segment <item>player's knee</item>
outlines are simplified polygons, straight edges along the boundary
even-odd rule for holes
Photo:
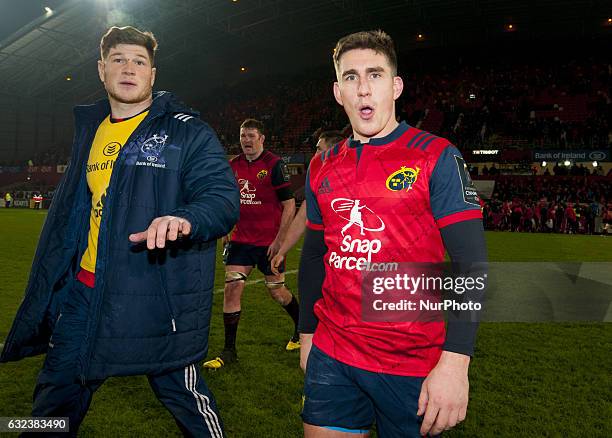
[[[266,286],[272,298],[278,303],[282,305],[286,305],[291,299],[291,294],[285,286],[285,281],[278,281],[270,282],[266,281]]]
[[[266,280],[265,283],[266,287],[268,288],[271,293],[285,287],[285,282],[283,278],[282,280],[276,281],[270,281]]]
[[[243,285],[247,278],[247,276],[245,273],[237,271],[227,271],[225,274],[225,281],[226,285],[234,283],[241,282]]]

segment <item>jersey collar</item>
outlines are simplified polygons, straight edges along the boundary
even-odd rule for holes
[[[256,158],[253,160],[249,160],[246,156],[246,154],[242,153],[244,160],[248,162],[249,163],[253,163],[258,161],[263,158],[267,151],[265,148],[260,155]]]
[[[355,140],[352,136],[348,139],[348,145],[353,148],[361,146],[364,144],[375,146],[380,146],[388,144],[400,138],[410,127],[405,121],[402,121],[392,132],[387,135],[383,137],[376,138],[372,138],[366,143],[362,144],[359,140]]]

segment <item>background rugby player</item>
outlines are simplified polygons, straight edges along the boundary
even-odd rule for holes
[[[226,272],[223,309],[224,314],[225,342],[223,351],[215,358],[204,363],[204,368],[217,369],[237,360],[236,340],[241,311],[241,298],[247,277],[255,266],[264,274],[266,286],[272,298],[284,308],[293,320],[295,327],[294,332],[286,347],[287,351],[300,348],[298,330],[299,306],[296,299],[284,284],[284,265],[280,267],[278,274],[273,273],[270,267],[270,261],[278,252],[295,213],[295,202],[293,193],[290,187],[290,177],[287,166],[282,159],[264,148],[265,135],[263,123],[254,119],[246,119],[240,127],[240,140],[243,153],[232,159],[230,163],[240,189],[240,219],[232,234],[224,239],[224,243],[229,242],[226,259]]]

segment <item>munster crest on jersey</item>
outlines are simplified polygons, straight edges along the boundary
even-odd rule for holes
[[[416,183],[420,170],[419,167],[412,168],[401,166],[401,168],[390,175],[389,176],[386,181],[386,187],[392,191],[411,190],[413,185]]]
[[[147,140],[145,140],[141,147],[141,151],[145,154],[147,161],[152,162],[157,162],[159,159],[166,145],[166,140],[168,139],[168,135],[159,135],[155,134]]]
[[[258,172],[257,177],[258,179],[262,180],[268,175],[268,171],[266,170],[262,170]]]

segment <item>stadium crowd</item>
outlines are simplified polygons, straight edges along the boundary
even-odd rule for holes
[[[407,84],[398,102],[398,117],[412,125],[449,139],[463,151],[484,146],[526,148],[534,147],[577,148],[606,148],[612,146],[612,64],[585,59],[563,63],[500,63],[484,67],[461,61],[420,72],[408,65],[403,69],[409,73],[404,77]],[[329,93],[330,71],[315,70],[300,75],[256,78],[214,90],[205,101],[195,102],[194,106],[202,111],[202,116],[216,131],[229,154],[239,153],[238,126],[246,117],[256,117],[266,123],[268,147],[280,153],[311,152],[321,130],[340,129],[348,125],[344,112]],[[58,164],[67,161],[68,147],[54,146],[31,157],[36,165]],[[212,107],[209,102],[222,103]]]
[[[605,147],[612,144],[612,108],[610,95],[612,65],[571,62],[563,65],[540,65],[527,64],[493,68],[486,68],[470,65],[461,66],[458,70],[419,76],[415,74],[410,80],[416,86],[408,87],[403,110],[408,119],[452,141],[463,149],[469,149],[483,145],[497,144],[504,146],[552,146],[562,148],[576,147],[585,148]]]
[[[490,199],[482,205],[485,228],[490,230],[522,232],[549,232],[575,234],[604,234],[612,225],[612,182],[609,178],[592,176],[586,177],[506,176],[496,176],[495,189]]]
[[[408,84],[398,104],[398,117],[413,125],[449,139],[464,151],[485,145],[525,147],[600,148],[612,145],[612,64],[583,62],[535,66],[531,64],[503,65],[488,68],[471,65],[458,65],[444,68],[435,73],[414,73],[405,78]],[[329,94],[329,79],[322,76],[318,79],[295,77],[290,81],[269,79],[238,84],[235,89],[215,92],[212,101],[227,102],[213,111],[205,111],[204,117],[217,129],[229,152],[237,152],[238,143],[235,126],[245,117],[255,114],[265,121],[271,134],[271,148],[281,151],[299,150],[316,136],[308,134],[319,129],[341,128],[347,124],[342,110]]]

